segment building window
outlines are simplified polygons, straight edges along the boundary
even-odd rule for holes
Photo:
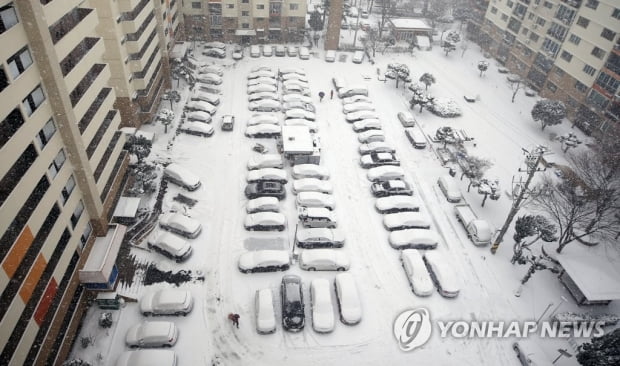
[[[591,90],[590,94],[587,99],[588,102],[601,109],[605,109],[609,103],[609,100],[603,95],[597,91],[593,89],[594,90]]]
[[[547,82],[547,90],[548,88],[551,92],[555,93],[557,90],[557,86],[554,84],[550,82]]]
[[[522,50],[523,54],[527,57],[530,57],[533,53],[529,48],[525,47],[524,46]]]
[[[597,9],[598,5],[599,5],[599,1],[597,0],[587,0],[585,6],[592,9]]]
[[[507,2],[507,6],[510,8],[512,8],[514,4],[511,0],[508,0]]]
[[[234,9],[234,4],[226,4],[226,7],[229,9]]]
[[[603,59],[605,55],[605,51],[597,47],[594,47],[591,53],[591,54],[600,59]]]
[[[571,62],[573,55],[566,51],[562,51],[562,52],[560,56],[562,59],[568,62]]]
[[[193,9],[201,9],[201,2],[192,2],[192,4],[191,4]]]
[[[0,148],[2,148],[12,137],[19,129],[24,123],[24,120],[21,112],[19,108],[15,108],[0,124]]]
[[[535,16],[535,14],[530,12],[528,16],[528,20],[533,20]]]
[[[582,27],[585,28],[587,28],[589,24],[589,20],[586,18],[579,16],[578,21],[577,19],[577,24]]]
[[[540,37],[536,34],[532,32],[531,32],[529,36],[529,39],[533,42],[538,42],[539,38]]]
[[[81,249],[83,249],[87,243],[90,236],[92,232],[92,227],[90,223],[87,223],[84,231],[80,238],[81,245]]]
[[[42,89],[40,85],[39,85],[21,102],[26,112],[27,116],[31,116],[36,109],[42,104],[45,99],[45,96]]]
[[[569,41],[574,44],[577,45],[579,45],[581,38],[574,34],[571,34],[569,37]]]
[[[601,72],[597,78],[596,83],[598,85],[608,92],[608,93],[613,94],[617,93],[618,89],[620,86],[620,80],[615,79],[613,76],[604,72]]]
[[[561,77],[565,74],[563,70],[560,68],[556,66],[554,69],[554,71],[557,75]]]
[[[80,200],[74,211],[71,216],[70,220],[72,225],[72,228],[75,228],[83,212],[84,208],[83,202]]]
[[[612,42],[615,37],[616,33],[609,29],[605,28],[604,28],[600,36]]]
[[[50,119],[43,127],[36,136],[35,138],[39,147],[40,150],[44,150],[43,149],[51,139],[56,131],[56,129],[54,123],[52,119]]]
[[[60,170],[64,164],[65,160],[66,162],[66,157],[63,149],[61,149],[57,155],[48,168],[48,172],[50,176],[50,180],[53,180]]]
[[[70,196],[76,185],[75,181],[73,177],[74,176],[70,176],[67,182],[63,188],[61,192],[61,200],[64,207],[65,202],[66,203]]]
[[[290,4],[290,10],[299,10],[299,4]]]
[[[575,85],[575,89],[582,93],[585,93],[587,90],[588,89],[586,85],[578,81],[576,81]]]
[[[495,7],[491,7],[490,13],[491,12],[493,14],[497,14],[497,8]]]
[[[9,85],[9,81],[7,76],[4,70],[4,67],[0,66],[0,92],[2,91]]]
[[[256,7],[257,10],[263,10],[265,8],[264,4],[258,4]]]
[[[583,73],[584,71],[587,75],[592,76],[595,74],[596,70],[595,68],[587,64],[586,64],[583,69]]]
[[[14,80],[29,67],[33,62],[31,55],[27,47],[24,47],[14,55],[7,60],[8,68],[11,75]]]
[[[545,1],[543,4],[544,7],[550,9],[552,9],[553,5],[551,2]]]
[[[249,3],[249,0],[243,0],[240,2],[245,3]]]
[[[245,16],[246,17],[250,15],[250,12],[248,11],[242,11],[241,14],[241,16]]]
[[[546,22],[542,17],[538,17],[536,21],[536,24],[540,26],[540,27],[544,27],[546,23]]]
[[[248,29],[249,27],[249,23],[242,23],[242,28],[244,29]]]
[[[501,16],[501,20],[505,22],[508,21],[508,16],[506,14],[502,14]]]
[[[9,29],[13,26],[18,23],[17,15],[12,3],[0,8],[0,34],[4,33],[5,31]]]

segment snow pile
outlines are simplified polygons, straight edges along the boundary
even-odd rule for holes
[[[456,117],[462,115],[462,110],[454,100],[449,98],[435,98],[431,104],[426,108],[435,115],[446,118]]]
[[[568,324],[572,324],[576,322],[602,322],[606,325],[613,325],[617,324],[620,320],[620,316],[615,315],[611,314],[601,314],[583,313],[564,312],[553,315],[553,319],[554,321]]]

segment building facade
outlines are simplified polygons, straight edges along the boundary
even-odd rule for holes
[[[530,86],[544,97],[563,101],[568,107],[568,117],[587,133],[605,133],[618,130],[620,115],[619,93],[620,79],[620,46],[619,42],[620,24],[620,6],[612,0],[494,0],[489,3],[478,42],[488,52],[514,72],[525,78]]]
[[[125,231],[110,223],[110,217],[120,194],[129,158],[124,148],[125,136],[117,130],[122,126],[137,126],[151,119],[156,109],[161,91],[170,84],[166,55],[182,32],[181,18],[176,0],[0,0],[0,98],[0,159],[0,264],[0,365],[61,365],[71,348],[86,305],[85,299],[94,295],[79,284],[78,274],[94,245]],[[115,274],[108,279],[113,284]]]
[[[305,33],[307,6],[306,0],[217,0],[184,0],[182,10],[184,17],[186,40],[218,41],[231,42],[242,44],[251,44],[273,42],[298,42],[302,40]]]

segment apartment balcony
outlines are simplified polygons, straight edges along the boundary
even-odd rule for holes
[[[120,114],[117,110],[114,109],[108,110],[102,121],[98,125],[97,130],[90,141],[84,141],[85,145],[88,142],[86,149],[88,159],[96,164],[99,162],[112,136],[118,129],[120,122]]]
[[[73,9],[79,6],[84,0],[63,0],[59,1],[53,0],[55,1],[50,1],[46,4],[42,3],[45,14],[45,18],[48,24],[54,24],[68,12]]]
[[[117,0],[118,2],[118,7],[119,11],[124,13],[128,13],[135,9],[140,2],[140,0]]]
[[[90,141],[96,132],[98,123],[103,120],[110,109],[112,109],[115,101],[115,94],[112,88],[103,88],[98,94],[93,102],[89,107],[86,113],[82,117],[78,123],[78,126],[81,134],[84,141]]]
[[[97,183],[96,184],[99,192],[103,191],[110,175],[119,156],[122,152],[125,141],[125,137],[124,133],[120,131],[113,132],[112,139],[105,143],[106,148],[98,163],[94,169],[94,177]],[[120,116],[117,116],[118,120],[120,124]]]
[[[54,44],[58,58],[62,60],[82,41],[85,36],[95,35],[95,27],[98,23],[97,13],[94,9],[86,8],[75,8],[72,12],[68,13],[60,20],[55,24],[49,27],[50,35]]]
[[[578,9],[581,5],[582,4],[582,0],[559,0],[563,3],[571,6]]]
[[[153,6],[147,6],[151,2],[143,0],[131,13],[123,13],[122,20],[121,24],[124,32],[128,34],[137,32],[151,13],[153,13]]]
[[[92,72],[89,72],[83,82],[81,81],[71,93],[70,97],[72,100],[74,112],[76,116],[84,116],[93,102],[95,101],[102,89],[108,87],[108,83],[111,77],[111,71],[107,64],[96,64]]]
[[[145,68],[141,72],[133,74],[133,84],[135,89],[139,91],[140,90],[146,89],[154,74],[156,67],[161,60],[161,55],[159,51],[159,47],[157,47],[149,59]]]
[[[69,73],[65,75],[65,82],[68,90],[73,90],[80,82],[94,65],[102,61],[105,51],[104,42],[98,38],[85,38],[92,40],[96,40],[95,42],[89,41],[83,42],[83,47],[78,46],[74,54],[69,54],[65,59],[61,65],[67,66],[75,62],[75,65]],[[89,42],[93,45],[90,49],[86,48]],[[64,63],[66,59],[68,62]]]
[[[139,53],[143,46],[146,42],[149,37],[156,27],[156,21],[154,21],[154,14],[149,16],[137,32],[127,35],[127,39],[126,46],[128,53],[132,54],[135,53]]]
[[[132,73],[138,73],[145,69],[148,65],[149,60],[153,53],[154,49],[158,47],[158,42],[152,36],[150,43],[145,43],[145,49],[139,54],[131,54],[130,59],[129,66]],[[157,35],[154,32],[153,35]]]

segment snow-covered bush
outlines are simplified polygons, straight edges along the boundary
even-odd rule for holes
[[[432,112],[432,113],[441,117],[448,118],[457,117],[462,115],[462,111],[458,104],[452,99],[448,98],[435,98],[429,106],[427,106],[427,109]]]

